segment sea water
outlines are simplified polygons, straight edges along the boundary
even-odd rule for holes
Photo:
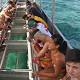
[[[60,26],[59,24],[59,28],[65,37],[67,38],[69,42],[72,46],[72,47],[77,48],[79,48],[80,50],[80,0],[56,0],[56,7],[55,22],[58,23],[64,23]],[[71,26],[66,26],[69,25]]]
[[[41,4],[41,7],[50,19],[51,19],[53,14],[54,18],[53,16],[54,20],[54,24],[55,22],[57,26],[62,33],[71,45],[73,48],[77,48],[80,49],[80,0],[56,0],[54,1],[56,2],[51,2],[55,0],[39,0],[40,1],[37,0],[38,3],[41,3],[40,6]],[[51,11],[56,11],[54,13]],[[55,10],[52,9],[55,7]]]

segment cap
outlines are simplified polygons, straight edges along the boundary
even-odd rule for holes
[[[35,27],[36,27],[37,23],[34,19],[31,19],[28,21],[28,25],[30,28]]]

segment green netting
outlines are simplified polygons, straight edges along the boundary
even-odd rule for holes
[[[17,66],[18,70],[20,67],[20,69],[24,69],[28,68],[27,64],[28,56],[26,54],[22,53],[18,54],[17,55],[18,61]]]
[[[17,57],[15,52],[10,52],[7,56],[5,67],[7,69],[15,69],[16,67],[16,63]]]
[[[10,38],[10,40],[26,40],[26,34],[12,34]]]
[[[27,63],[28,57],[26,52],[18,52],[14,51],[16,52],[9,52],[7,56],[5,62],[6,60],[4,67],[6,69],[28,69],[28,67]]]

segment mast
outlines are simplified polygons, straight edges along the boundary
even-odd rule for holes
[[[2,7],[2,0],[0,0],[0,10]]]
[[[55,0],[52,0],[52,11],[51,9],[52,13],[52,20],[51,18],[52,22],[53,22],[55,14],[55,8],[56,4],[55,6]]]

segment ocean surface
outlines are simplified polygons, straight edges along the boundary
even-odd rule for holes
[[[54,17],[54,21],[59,29],[71,45],[73,48],[77,48],[80,49],[80,0],[56,0],[54,1],[56,2],[51,2],[55,0],[53,0],[40,0],[36,2],[41,3],[41,6],[44,11],[48,16],[51,20],[52,18],[52,14]],[[55,6],[55,10],[54,8]]]

